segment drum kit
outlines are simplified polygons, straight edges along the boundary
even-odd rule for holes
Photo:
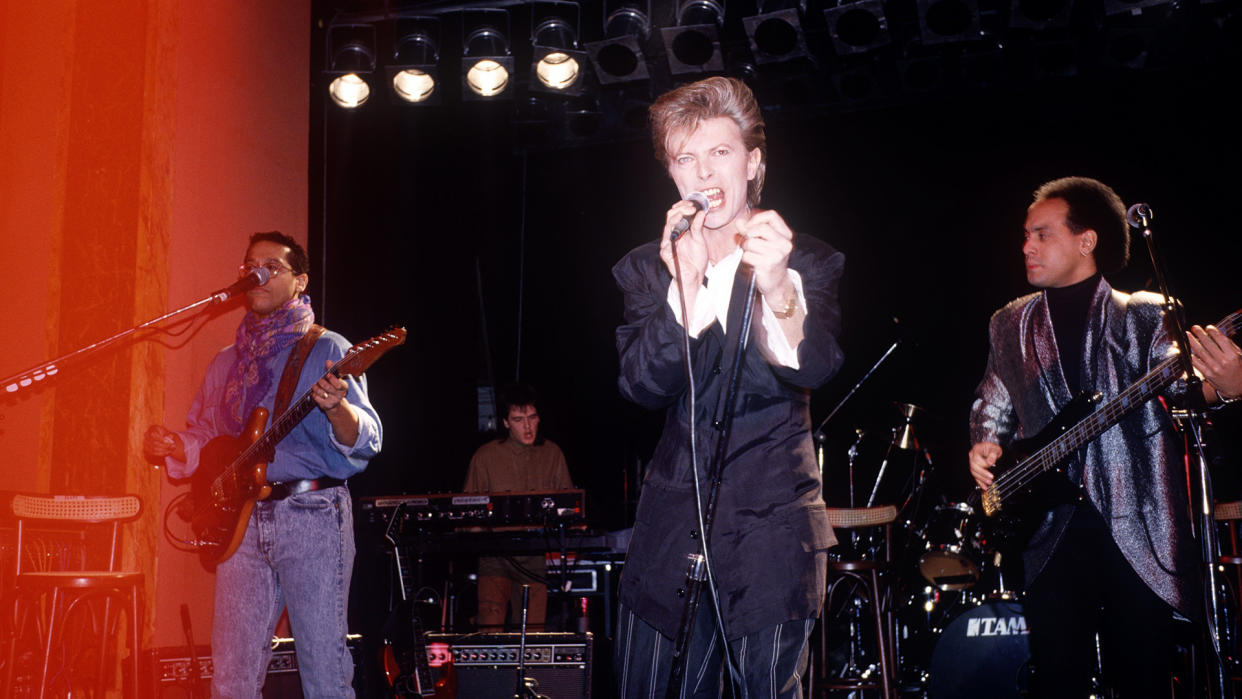
[[[892,527],[890,585],[895,624],[894,656],[898,664],[899,686],[903,695],[945,699],[961,697],[1015,698],[1025,695],[1029,655],[1026,624],[1019,594],[1007,588],[1005,579],[1014,577],[1014,569],[994,544],[987,521],[969,503],[950,500],[935,486],[948,479],[935,477],[930,453],[920,445],[914,430],[922,409],[912,404],[896,404],[902,423],[883,431],[887,445],[878,444],[868,431],[856,430],[857,439],[848,451],[849,507],[896,505],[899,513]],[[825,677],[869,677],[880,670],[874,660],[874,639],[867,636],[867,614],[857,596],[840,594],[831,582],[825,610]],[[842,537],[843,558],[881,559],[887,546],[879,532],[852,530]]]

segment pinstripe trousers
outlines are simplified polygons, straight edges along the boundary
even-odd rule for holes
[[[727,645],[742,678],[742,686],[735,688],[734,699],[802,699],[802,680],[806,672],[809,656],[808,639],[815,622],[814,618],[784,622],[733,640]],[[614,667],[621,699],[664,699],[671,668],[674,641],[664,636],[621,604],[614,655]],[[699,607],[691,637],[680,697],[702,699],[722,697],[726,674],[723,670],[722,648],[710,600],[705,598]]]

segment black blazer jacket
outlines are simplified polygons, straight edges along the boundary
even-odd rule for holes
[[[755,310],[750,347],[745,354],[709,552],[728,636],[733,639],[785,621],[818,616],[824,594],[825,550],[836,542],[827,518],[810,433],[809,392],[831,378],[842,364],[838,288],[845,256],[816,238],[797,236],[789,265],[801,275],[807,307],[798,370],[771,364],[759,349],[760,308]],[[620,587],[620,600],[664,635],[674,638],[681,620],[688,555],[700,550],[689,444],[690,413],[681,329],[666,301],[671,277],[659,256],[658,243],[652,242],[632,250],[612,270],[625,299],[625,322],[615,333],[620,359],[619,389],[629,399],[649,409],[667,409],[664,429],[645,476],[634,531]],[[696,394],[697,453],[703,500],[708,496],[707,467],[715,454],[725,393],[744,304],[749,275],[740,268],[734,279],[726,335],[717,321],[690,342]]]

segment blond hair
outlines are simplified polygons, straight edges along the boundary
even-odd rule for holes
[[[765,126],[760,109],[751,90],[741,80],[723,77],[712,77],[700,81],[680,86],[660,96],[650,108],[649,113],[655,158],[667,169],[670,155],[668,140],[673,133],[691,133],[703,121],[721,117],[731,118],[739,127],[747,152],[759,149],[761,156],[756,176],[748,182],[747,200],[750,206],[758,207],[764,181],[766,166],[766,143]]]

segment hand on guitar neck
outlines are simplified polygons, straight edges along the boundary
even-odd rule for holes
[[[1204,387],[1205,398],[1209,404],[1218,401],[1232,402],[1242,396],[1242,350],[1224,333],[1211,324],[1205,327],[1194,325],[1187,334],[1193,367],[1205,378]]]
[[[323,411],[330,423],[336,440],[345,446],[351,446],[356,442],[359,435],[359,418],[346,397],[349,390],[349,384],[329,370],[334,366],[332,361],[326,360],[324,374],[311,389],[312,398],[317,406]]]
[[[1010,501],[1026,498],[1033,490],[1046,488],[1048,480],[1044,475],[1062,471],[1063,463],[1069,455],[1104,432],[1132,410],[1145,403],[1184,374],[1178,356],[1166,356],[1143,376],[1105,402],[1101,393],[1084,392],[1072,400],[1035,436],[1015,442],[1003,450],[997,443],[984,441],[973,444],[969,454],[971,474],[981,491],[980,499],[985,515],[992,516]],[[1242,311],[1236,311],[1220,321],[1217,328],[1193,326],[1189,341],[1193,364],[1206,380],[1203,386],[1204,397],[1210,402],[1218,398],[1231,399],[1242,395],[1242,352],[1229,337],[1238,333],[1242,320]],[[1065,488],[1055,486],[1051,489],[1065,494]],[[1072,489],[1079,486],[1066,482]]]

